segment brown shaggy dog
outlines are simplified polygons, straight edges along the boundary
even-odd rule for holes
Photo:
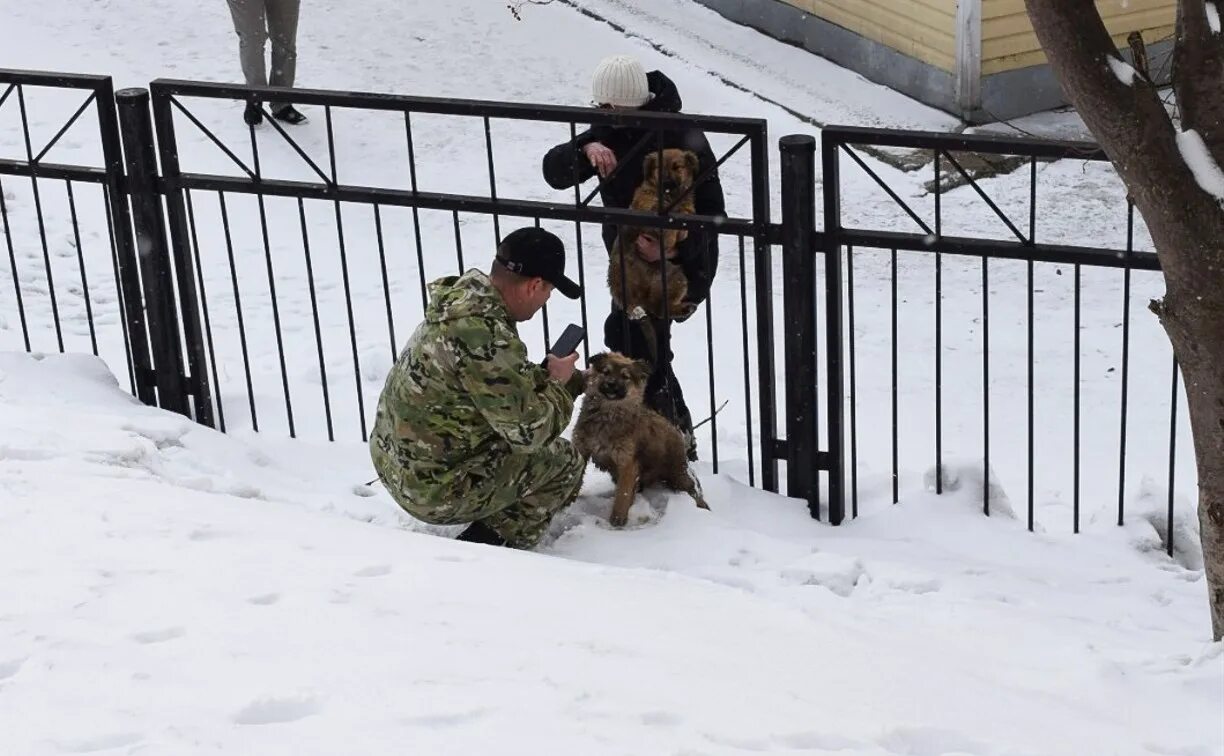
[[[666,258],[687,235],[685,230],[622,227],[612,249],[609,263],[608,282],[613,301],[634,320],[646,315],[661,319],[678,315],[682,312],[682,301],[687,291],[687,280],[680,264],[667,262]],[[659,212],[661,196],[662,207],[676,214],[693,214],[695,210],[693,186],[700,164],[694,152],[673,148],[662,150],[662,170],[658,152],[652,152],[645,157],[643,180],[634,193],[630,209],[653,213]],[[663,258],[658,262],[648,262],[635,253],[637,237],[644,234],[663,240],[660,245]],[[666,265],[666,292],[662,269]]]
[[[610,473],[617,487],[614,504],[609,520],[613,526],[623,526],[638,489],[661,484],[674,491],[684,491],[693,497],[698,507],[708,509],[696,480],[688,471],[685,443],[679,431],[661,415],[643,404],[643,390],[650,372],[649,364],[613,352],[594,355],[590,360],[584,400],[572,438],[576,450],[603,471]]]

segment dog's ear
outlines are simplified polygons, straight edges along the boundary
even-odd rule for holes
[[[633,374],[638,381],[644,383],[648,380],[653,370],[651,363],[647,360],[643,359],[634,360],[633,367]]]
[[[647,183],[653,183],[657,181],[658,163],[658,152],[651,152],[645,156],[643,164],[643,180]]]
[[[693,151],[684,151],[684,160],[690,171],[691,175],[695,178],[698,174],[700,165],[698,156]]]
[[[602,370],[608,358],[607,353],[598,353],[598,354],[591,356],[589,360],[589,366],[596,370]]]

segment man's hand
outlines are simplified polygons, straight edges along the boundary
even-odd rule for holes
[[[579,355],[576,352],[566,357],[559,357],[552,355],[548,355],[546,359],[546,368],[551,379],[558,381],[563,384],[568,383],[575,371],[575,365]]]
[[[599,142],[592,142],[582,146],[582,151],[599,175],[606,178],[616,167],[617,163],[616,155],[610,148]]]

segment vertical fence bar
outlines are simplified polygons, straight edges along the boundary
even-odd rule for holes
[[[899,417],[898,396],[899,392],[898,363],[898,263],[897,251],[894,247],[890,252],[891,331],[890,346],[891,390],[890,396],[892,437],[892,504],[899,504]]]
[[[358,413],[363,442],[368,441],[368,432],[365,414],[361,377],[360,360],[352,302],[352,293],[350,281],[341,205],[340,200],[334,200],[334,209],[336,221],[338,246],[350,339],[351,352],[354,366],[354,376]],[[325,106],[326,128],[331,180],[334,186],[338,180],[333,123],[330,106]]]
[[[983,477],[983,511],[985,515],[990,516],[990,393],[989,370],[989,297],[988,266],[989,258],[982,257],[982,308],[983,316],[982,320],[983,336],[983,424],[984,446]]]
[[[819,473],[816,457],[818,450],[818,405],[816,284],[815,255],[815,138],[805,135],[789,135],[778,140],[781,153],[781,194],[784,309],[787,313],[788,327],[784,330],[787,473],[787,493],[789,497],[806,498],[812,518],[820,519]]]
[[[397,360],[397,342],[395,334],[394,318],[387,267],[380,208],[379,204],[373,204],[373,211],[379,257],[381,279],[385,302],[391,358],[392,364]]]
[[[206,348],[200,320],[200,308],[195,271],[192,265],[192,252],[188,218],[181,181],[181,173],[170,96],[154,87],[152,99],[153,115],[157,134],[163,181],[163,190],[170,233],[170,249],[175,269],[178,294],[177,312],[181,320],[187,360],[186,384],[193,398],[193,408],[196,421],[209,427],[215,427],[214,409],[206,364]]]
[[[145,404],[152,405],[156,403],[155,386],[152,380],[152,366],[136,249],[132,231],[131,215],[124,187],[125,166],[113,84],[108,77],[98,88],[95,102],[98,118],[103,158],[106,170],[105,192],[117,283],[134,394]]]
[[[282,382],[282,387],[286,410],[287,422],[290,437],[295,438],[296,434],[287,369],[282,329],[280,319],[271,246],[267,220],[266,201],[263,193],[257,192],[255,196],[259,215],[261,235],[263,245],[273,324],[273,330],[277,347],[277,353]],[[253,124],[249,128],[255,176],[256,181],[262,180],[262,175],[258,144]],[[328,115],[329,133],[330,143],[330,111]]]
[[[714,346],[711,296],[707,295],[705,306],[707,341],[707,366],[709,382],[709,400],[711,432],[711,457],[714,474],[718,474],[719,467],[718,454],[718,445],[716,395]]]
[[[121,327],[129,380],[130,392],[133,396],[137,395],[136,371],[133,359],[133,352],[126,314],[126,306],[119,266],[119,255],[116,240],[115,226],[109,198],[110,190],[108,184],[102,187],[106,205],[105,210],[108,238],[110,242],[111,259],[120,317],[119,320]],[[113,97],[110,103],[113,107]]]
[[[935,255],[935,494],[944,494],[944,257],[936,246]],[[935,149],[935,241],[938,242],[944,233],[944,221],[941,198],[945,189],[939,184],[941,168],[939,158],[940,150]]]
[[[495,203],[497,199],[496,177],[490,118],[486,115],[483,119],[486,145],[490,191],[490,197]],[[495,211],[492,216],[494,227],[494,248],[499,245],[502,237],[500,231],[499,216]]]
[[[422,237],[419,208],[414,204],[411,209],[415,241],[416,245],[422,313],[426,312],[428,301],[426,275],[424,263]],[[410,188],[414,196],[418,193],[418,186],[414,144],[411,120],[411,112],[405,111],[404,115],[406,139],[409,162]]]
[[[826,291],[826,337],[828,449],[827,453],[829,481],[829,519],[832,525],[839,525],[845,520],[845,489],[846,443],[844,426],[845,394],[843,363],[842,290],[840,220],[840,158],[839,145],[822,134],[822,168],[823,208],[825,228],[822,245],[825,257]],[[851,391],[852,419],[853,415],[853,312],[850,314],[852,387]],[[854,512],[857,517],[857,472],[855,472],[855,493]],[[851,271],[850,285],[852,289],[853,280]]]
[[[245,323],[241,302],[241,296],[239,287],[227,206],[223,192],[217,192],[230,274],[230,279],[234,300],[240,347],[252,427],[255,432],[259,430],[252,376],[250,366],[249,344],[246,336]]]
[[[747,283],[745,253],[745,240],[743,236],[738,236],[738,251],[741,315],[741,323],[745,412],[746,446],[747,444],[749,485],[755,487],[755,470],[753,444],[750,352],[748,314]]]
[[[857,395],[855,308],[854,295],[855,290],[854,277],[854,247],[847,245],[847,298],[848,318],[850,386],[849,393],[850,415],[850,447],[849,462],[851,474],[851,496],[852,518],[857,518],[858,514],[857,421]]]
[[[463,247],[461,231],[461,226],[458,211],[453,211],[453,220],[454,234],[458,267],[458,273],[461,274],[464,272],[464,266]]]
[[[1168,557],[1172,557],[1174,553],[1174,511],[1176,443],[1179,373],[1178,361],[1174,356],[1172,371],[1171,400],[1169,442],[1168,491],[1166,532],[1166,545]]]
[[[936,252],[935,267],[935,419],[936,493],[941,495],[943,491],[942,459],[943,461],[942,385],[942,255]]]
[[[43,256],[49,296],[58,349],[62,354],[65,350],[50,257],[38,178],[38,168],[37,161],[33,153],[23,87],[19,83],[16,88],[20,117],[28,163],[31,172],[30,180]]]
[[[826,233],[821,240],[825,258],[826,305],[825,309],[826,337],[827,433],[828,445],[826,453],[828,476],[828,507],[830,524],[837,526],[845,520],[845,478],[846,444],[844,423],[845,407],[845,386],[843,360],[843,345],[845,336],[843,325],[842,245],[836,235]],[[839,180],[837,168],[837,152],[832,152],[833,180]]]
[[[27,320],[13,241],[15,233],[8,213],[4,195],[3,183],[0,181],[0,223],[4,225],[7,250],[9,256],[16,303],[23,336],[25,351],[31,351],[31,344]]]
[[[1027,354],[1028,361],[1027,380],[1027,453],[1028,457],[1027,472],[1027,528],[1031,533],[1034,529],[1034,511],[1035,503],[1034,484],[1035,480],[1034,459],[1035,444],[1034,433],[1034,391],[1035,369],[1034,338],[1034,261],[1030,252],[1027,264]]]
[[[577,261],[579,278],[578,282],[584,293],[579,302],[580,307],[581,323],[585,332],[589,332],[584,260],[582,224],[581,220],[575,220],[575,239],[577,254]],[[579,163],[575,159],[574,164],[574,200],[576,208],[582,204],[581,190],[577,172]],[[591,339],[586,337],[583,341],[583,355],[584,361],[589,361]],[[576,143],[577,139],[576,124],[571,120],[569,127],[571,143]],[[752,474],[750,463],[750,477]],[[749,444],[750,451],[751,455],[751,444]]]
[[[1131,276],[1131,255],[1133,251],[1134,207],[1128,196],[1127,223],[1127,238],[1124,261],[1123,328],[1122,370],[1121,383],[1121,403],[1119,461],[1118,511],[1117,522],[1118,526],[1124,525],[1127,429],[1128,409],[1130,306]]]
[[[65,181],[69,205],[79,269],[82,285],[82,290],[91,344],[92,354],[98,357],[98,349],[94,319],[82,244],[72,182]]]
[[[1073,420],[1074,424],[1073,435],[1073,533],[1078,534],[1080,530],[1080,505],[1081,413],[1081,266],[1076,263],[1074,271],[1074,363]]]
[[[751,148],[753,211],[753,244],[756,297],[758,350],[758,398],[760,405],[761,480],[763,489],[773,492],[778,490],[778,460],[774,447],[777,439],[773,312],[772,255],[770,240],[770,193],[767,130],[764,126],[751,137]]]
[[[191,196],[189,190],[184,190],[184,198],[187,206],[188,222],[192,240],[193,255],[195,263],[196,279],[199,286],[200,301],[204,332],[207,344],[209,362],[212,378],[212,397],[215,402],[217,418],[217,428],[223,433],[226,429],[223,400],[221,395],[216,360],[216,352],[213,339],[205,281],[202,268],[200,248]]]
[[[316,341],[318,361],[323,402],[329,441],[335,441],[329,388],[319,315],[316,286],[313,270],[309,239],[308,227],[303,199],[299,197],[297,201],[301,228],[304,258]]]
[[[154,151],[154,138],[149,106],[149,91],[132,87],[116,93],[126,159],[128,186],[131,197],[150,341],[153,353],[154,377],[157,390],[157,405],[183,415],[190,414],[180,341],[180,331],[165,220],[160,196],[157,191],[158,168]]]

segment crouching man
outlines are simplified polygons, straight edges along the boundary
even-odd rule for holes
[[[575,370],[577,354],[562,358],[549,356],[546,369],[529,361],[526,347],[517,334],[517,323],[530,320],[545,304],[555,288],[571,300],[580,297],[580,287],[564,275],[565,253],[561,240],[545,230],[531,227],[514,230],[502,241],[488,275],[475,269],[433,282],[424,322],[417,328],[390,372],[380,398],[370,442],[372,461],[384,486],[408,513],[425,522],[442,525],[471,523],[458,539],[525,549],[538,544],[554,514],[575,499],[586,465],[568,440],[559,437],[572,417],[574,398],[582,391],[582,373]]]

